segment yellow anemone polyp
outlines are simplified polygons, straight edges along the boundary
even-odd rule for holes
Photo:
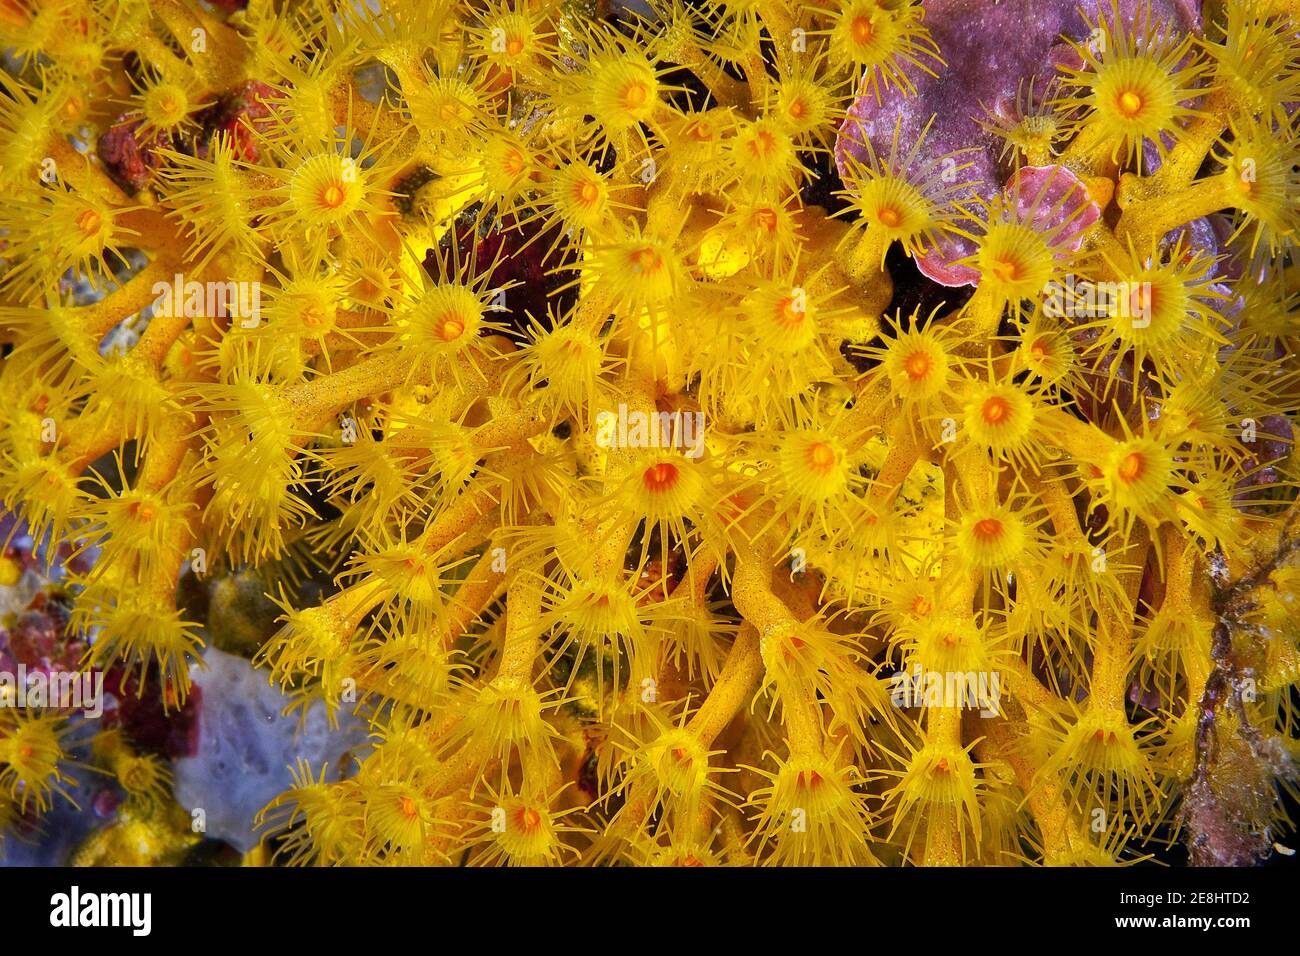
[[[291,217],[309,230],[338,225],[362,210],[366,203],[366,190],[358,163],[349,157],[329,152],[316,154],[303,162],[290,178],[288,189],[288,204]]]
[[[979,510],[963,515],[957,534],[956,547],[959,554],[976,567],[1010,569],[1025,555],[1029,529],[1022,515],[1004,505],[988,511]]]
[[[1136,730],[1128,721],[1122,708],[1113,710],[1097,706],[1085,706],[1082,712],[1064,717],[1053,731],[1056,738],[1055,751],[1041,770],[1041,780],[1057,778],[1074,803],[1091,811],[1095,808],[1124,812],[1139,821],[1147,821],[1154,810],[1158,787],[1150,755],[1137,736]]]
[[[418,345],[435,353],[442,348],[462,348],[472,344],[484,324],[487,306],[479,295],[470,287],[456,283],[438,284],[427,291],[406,316],[406,338],[413,346]]]
[[[603,58],[594,64],[591,76],[584,81],[585,95],[589,97],[594,113],[609,131],[623,131],[651,119],[658,107],[661,87],[654,68],[638,53],[627,52]]]
[[[969,438],[978,445],[989,449],[999,455],[1015,455],[1023,451],[1032,439],[1036,417],[1034,400],[1022,389],[1014,385],[993,383],[980,385],[973,389],[965,405],[964,425]]]
[[[977,674],[988,671],[994,658],[994,649],[988,634],[970,619],[953,614],[943,613],[919,618],[907,630],[904,642],[906,666],[909,670],[919,666],[923,673],[950,674]]]
[[[1127,514],[1151,521],[1170,512],[1173,507],[1176,497],[1170,487],[1173,477],[1173,457],[1168,448],[1154,439],[1139,436],[1115,444],[1107,455],[1101,469],[1108,500]]]
[[[999,299],[1010,301],[1035,298],[1044,290],[1056,271],[1056,251],[1039,231],[1027,223],[1013,222],[994,223],[982,238],[975,259],[975,264],[981,275],[981,288],[987,285]]]
[[[778,450],[777,461],[783,484],[797,494],[811,501],[826,502],[844,494],[850,483],[847,456],[839,439],[831,434],[800,432],[794,432],[785,436]]]
[[[952,360],[946,349],[933,333],[913,331],[903,333],[889,342],[882,361],[882,368],[888,379],[891,392],[905,404],[924,403],[936,398],[948,388],[952,370]]]
[[[151,86],[145,93],[143,99],[143,112],[146,125],[161,129],[171,129],[178,126],[184,122],[194,107],[187,91],[179,85],[165,82]]]

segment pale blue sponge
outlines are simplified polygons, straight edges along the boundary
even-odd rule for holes
[[[245,852],[257,845],[260,835],[254,831],[254,818],[261,809],[291,785],[290,768],[304,757],[318,775],[323,763],[329,763],[328,780],[338,779],[340,764],[351,764],[349,753],[360,758],[369,747],[365,722],[340,709],[338,729],[329,728],[324,703],[316,701],[301,720],[299,712],[281,716],[288,700],[276,687],[268,684],[267,671],[255,669],[249,661],[211,647],[204,652],[207,669],[194,671],[194,681],[202,690],[198,755],[174,762],[174,797],[187,811],[204,810],[207,836],[224,841]]]

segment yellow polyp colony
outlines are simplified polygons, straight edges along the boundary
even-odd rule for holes
[[[876,141],[830,159],[850,107],[911,103],[919,81],[949,69],[919,0],[651,2],[647,18],[598,20],[561,0],[251,3],[228,17],[190,0],[29,0],[0,13],[0,264],[0,499],[51,556],[68,557],[69,627],[86,640],[85,667],[120,670],[175,709],[185,704],[213,629],[195,618],[189,587],[251,574],[279,609],[246,655],[294,704],[367,720],[373,739],[348,768],[295,764],[289,788],[264,808],[265,860],[292,865],[1036,865],[1133,863],[1185,842],[1194,861],[1256,862],[1290,839],[1300,733],[1299,474],[1291,445],[1300,396],[1297,4],[1292,0],[1233,1],[1197,35],[1107,2],[1046,89],[1023,89],[1010,116],[984,118],[1011,170],[1050,167],[1082,184],[1099,215],[1085,219],[1054,187],[976,198],[964,149],[940,153],[935,125],[877,122]],[[38,820],[77,785],[67,714],[0,708],[0,821]],[[137,815],[169,803],[170,769],[120,734],[102,736],[87,759],[118,782]],[[892,265],[956,241],[975,291],[940,287]],[[0,590],[23,573],[0,555]],[[1260,800],[1233,804],[1243,774]]]

